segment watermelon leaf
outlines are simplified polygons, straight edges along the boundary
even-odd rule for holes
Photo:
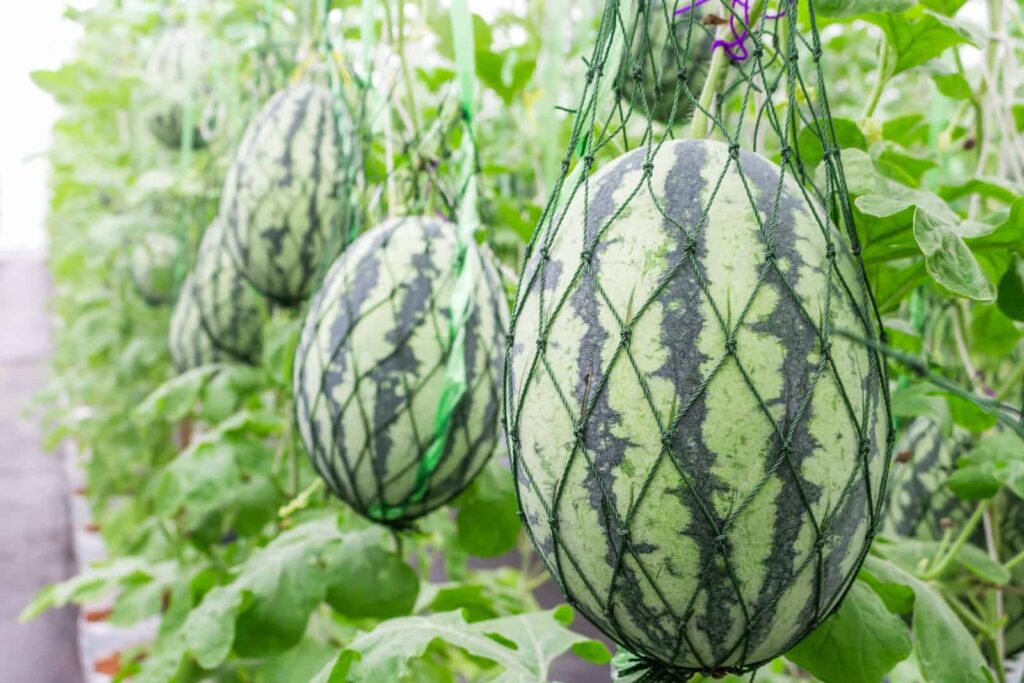
[[[862,573],[871,585],[894,584],[910,588],[914,596],[914,606],[912,623],[914,650],[926,679],[931,683],[987,683],[993,677],[977,644],[961,621],[933,587],[892,563],[870,555],[865,562]]]
[[[390,683],[408,678],[412,671],[412,661],[424,655],[433,642],[441,641],[458,648],[474,657],[500,666],[505,673],[492,680],[503,683],[525,683],[546,680],[551,661],[570,650],[592,662],[604,664],[610,661],[611,655],[603,645],[568,630],[573,617],[572,608],[564,607],[468,624],[461,612],[450,612],[427,616],[415,616],[389,620],[371,631],[357,636],[334,662],[325,667],[315,679],[313,683],[344,683],[350,681],[365,683]]]
[[[1008,317],[1017,321],[1024,321],[1024,259],[1015,256],[1013,261],[1001,279],[998,286],[997,301],[998,308]]]
[[[903,620],[888,610],[885,602],[864,582],[856,581],[838,610],[787,654],[787,658],[824,682],[877,683],[898,663],[910,655],[912,648],[911,637]],[[854,641],[858,647],[848,647]]]
[[[455,503],[459,510],[456,519],[458,543],[469,553],[481,557],[497,557],[513,549],[519,537],[520,526],[512,480],[507,471],[503,471],[501,463],[494,461],[483,471],[466,493]]]

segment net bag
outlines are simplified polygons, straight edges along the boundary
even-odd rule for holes
[[[799,25],[794,0],[777,5],[707,2],[701,11],[717,13],[707,77],[695,93],[682,67],[701,42],[673,40],[678,76],[668,120],[659,123],[644,102],[624,106],[612,82],[624,57],[642,66],[654,59],[626,30],[650,33],[657,22],[675,22],[665,35],[698,35],[705,23],[690,4],[607,1],[561,176],[528,248],[508,337],[505,375],[507,431],[522,518],[537,550],[571,604],[634,656],[627,672],[647,681],[681,681],[698,672],[714,675],[749,671],[787,651],[835,609],[854,579],[879,523],[892,439],[885,365],[874,350],[850,338],[878,339],[881,326],[864,274],[820,69],[821,49],[811,4],[806,25]],[[825,151],[819,164],[803,159],[794,141],[802,129],[810,129]],[[691,104],[692,118],[682,121],[680,102]],[[815,96],[808,95],[807,75],[814,77]]]

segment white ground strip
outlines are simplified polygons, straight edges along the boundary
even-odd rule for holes
[[[78,649],[83,678],[86,683],[110,683],[112,676],[97,671],[97,664],[126,649],[151,641],[156,635],[160,618],[154,617],[144,620],[130,628],[121,628],[102,620],[90,621],[87,616],[111,608],[112,596],[83,606],[78,615]],[[85,476],[81,464],[81,452],[72,444],[68,443],[62,449],[62,455],[68,480],[71,486],[70,512],[74,554],[78,571],[82,571],[95,563],[107,559],[107,550],[100,534],[90,530],[93,519],[86,497],[78,493],[85,485]]]

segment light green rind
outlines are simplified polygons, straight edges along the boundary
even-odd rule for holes
[[[788,175],[780,186],[779,167],[741,150],[738,165],[722,142],[667,142],[651,160],[642,149],[615,160],[580,189],[564,213],[542,228],[519,290],[506,383],[507,412],[521,507],[536,546],[572,601],[603,630],[631,650],[673,666],[691,670],[744,669],[783,653],[834,607],[856,573],[879,511],[888,427],[877,357],[832,332],[839,329],[874,337],[853,257],[822,211]],[[818,329],[829,335],[831,360],[824,360]],[[765,265],[769,243],[775,248],[777,269]],[[836,249],[835,268],[829,265],[827,241]],[[782,436],[790,441],[791,453],[782,455]]]

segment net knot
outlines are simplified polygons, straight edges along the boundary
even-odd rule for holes
[[[781,147],[780,154],[781,162],[785,163],[789,161],[791,157],[792,149],[790,145],[786,144]]]
[[[632,330],[631,328],[623,328],[620,332],[620,341],[623,346],[629,346],[631,340]]]
[[[715,537],[715,544],[718,546],[724,546],[728,539],[726,532],[719,532]]]
[[[542,246],[539,252],[539,255],[542,261],[548,261],[550,258],[550,254],[548,245],[544,244],[546,245]]]
[[[730,158],[737,161],[739,160],[740,150],[740,145],[736,142],[730,142],[728,149]]]
[[[775,248],[776,247],[772,246],[765,249],[764,257],[766,264],[773,264],[777,257]]]
[[[583,157],[583,162],[586,170],[590,170],[593,166],[595,162],[595,158],[593,154],[589,154]]]
[[[585,427],[585,423],[582,421],[577,421],[573,429],[573,435],[577,442],[583,442],[586,432]]]
[[[677,71],[677,79],[680,81],[685,81],[687,77],[687,72],[686,67],[680,67]]]
[[[541,335],[536,340],[536,346],[539,353],[543,353],[545,350],[547,341],[546,336]]]
[[[754,58],[760,60],[763,56],[763,47],[761,43],[757,42],[751,53]]]
[[[815,61],[819,61],[822,57],[823,53],[822,49],[820,45],[815,45],[812,51],[812,56]]]
[[[829,242],[826,248],[826,258],[830,261],[834,261],[836,254],[835,247],[833,243]]]
[[[632,77],[634,81],[641,82],[643,79],[643,72],[640,66],[637,66],[633,68]]]
[[[827,340],[822,343],[821,354],[822,352],[822,358],[827,361],[831,359],[832,344],[830,340]]]
[[[697,240],[691,236],[688,236],[687,241],[684,247],[684,253],[689,256],[695,255],[697,248]]]
[[[514,343],[514,336],[510,333],[505,334],[505,344],[506,350],[510,351],[513,347]]]
[[[586,75],[586,79],[588,83],[592,82],[595,78],[600,78],[603,73],[603,67],[599,65],[596,65],[587,70]]]
[[[592,249],[588,247],[583,249],[580,253],[581,260],[588,264],[590,263],[593,253]]]
[[[737,343],[734,335],[730,334],[730,336],[726,339],[725,344],[726,351],[730,355],[735,355],[737,347]]]
[[[672,436],[670,431],[662,431],[660,438],[662,443],[667,450],[671,444],[671,440]]]
[[[649,158],[642,166],[643,173],[645,178],[649,178],[653,175],[654,167],[654,163]]]
[[[870,451],[870,443],[869,439],[865,436],[861,436],[859,443],[859,454],[862,458],[867,456]]]

